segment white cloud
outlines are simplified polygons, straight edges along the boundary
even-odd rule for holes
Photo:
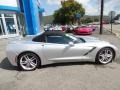
[[[90,5],[89,4],[90,0],[75,0],[80,3],[81,3],[86,10],[86,14],[91,15],[95,14],[93,13],[98,13],[98,9],[96,9]],[[47,4],[52,5],[59,5],[60,7],[61,0],[47,0]]]
[[[107,16],[109,12],[112,11],[116,11],[116,13],[120,13],[120,0],[107,0],[105,4],[104,12]]]
[[[78,1],[80,3],[82,3],[86,10],[86,14],[91,15],[99,15],[100,13],[101,0],[75,0]],[[116,11],[116,13],[120,13],[120,0],[103,0],[105,1],[104,8],[104,14],[107,15],[109,15],[107,14],[111,11]]]
[[[78,2],[82,4],[86,11],[86,15],[98,15],[99,13],[98,6],[96,9],[94,5],[93,7],[90,2],[92,1],[90,0],[75,0]],[[97,2],[97,4],[98,4],[98,3]]]
[[[52,5],[60,5],[61,0],[47,0],[47,4]]]
[[[102,0],[75,0],[78,2],[82,4],[86,11],[86,14],[89,15],[99,15],[100,13],[100,1]],[[120,12],[120,0],[105,0],[105,4],[104,13],[105,15],[109,15],[107,14],[112,10],[117,11],[117,13]],[[52,5],[59,5],[60,7],[61,0],[47,0],[47,4]]]

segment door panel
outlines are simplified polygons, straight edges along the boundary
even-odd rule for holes
[[[44,46],[43,51],[45,56],[47,60],[52,60],[56,58],[61,58],[62,56],[63,50],[64,52],[65,47],[67,47],[67,45],[53,44],[44,44]]]
[[[47,60],[56,61],[64,61],[65,60],[66,61],[77,60],[77,61],[84,58],[83,55],[87,52],[93,48],[94,47],[88,47],[83,45],[85,44],[76,44],[73,46],[71,46],[67,44],[44,44],[44,46],[43,51],[45,56]]]
[[[69,46],[65,48],[64,49],[63,53],[62,54],[63,57],[81,57],[82,56],[87,52],[92,49],[92,47],[84,46],[84,44],[76,44],[73,46]]]

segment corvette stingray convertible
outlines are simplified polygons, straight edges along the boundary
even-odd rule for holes
[[[7,56],[12,65],[17,66],[21,69],[27,71],[35,70],[38,66],[43,65],[55,63],[68,62],[72,62],[87,61],[96,62],[102,64],[107,64],[111,62],[115,59],[117,53],[117,48],[109,43],[109,42],[102,41],[97,38],[86,36],[76,36],[70,35],[60,31],[45,31],[44,33],[43,31],[40,35],[34,36],[29,37],[29,39],[14,41],[8,44],[6,50]]]

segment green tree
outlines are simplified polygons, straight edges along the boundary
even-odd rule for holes
[[[85,13],[85,9],[83,8],[82,4],[80,4],[76,1],[72,0],[68,0],[66,1],[65,1],[60,4],[63,6],[59,9],[55,11],[53,17],[54,15],[54,23],[65,24],[72,24],[77,21],[75,15],[78,13],[82,14],[81,15],[81,17],[83,17]]]
[[[120,18],[120,14],[118,14],[114,19],[114,20],[118,20]]]
[[[83,18],[85,19],[81,19],[81,21],[84,25],[85,24],[93,22],[93,19],[89,18]]]
[[[96,18],[95,17],[94,22],[99,22],[99,20],[100,19]]]

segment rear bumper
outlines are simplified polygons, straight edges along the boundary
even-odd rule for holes
[[[9,61],[13,66],[17,66],[17,53],[14,52],[14,51],[7,49],[6,50],[6,55]]]

